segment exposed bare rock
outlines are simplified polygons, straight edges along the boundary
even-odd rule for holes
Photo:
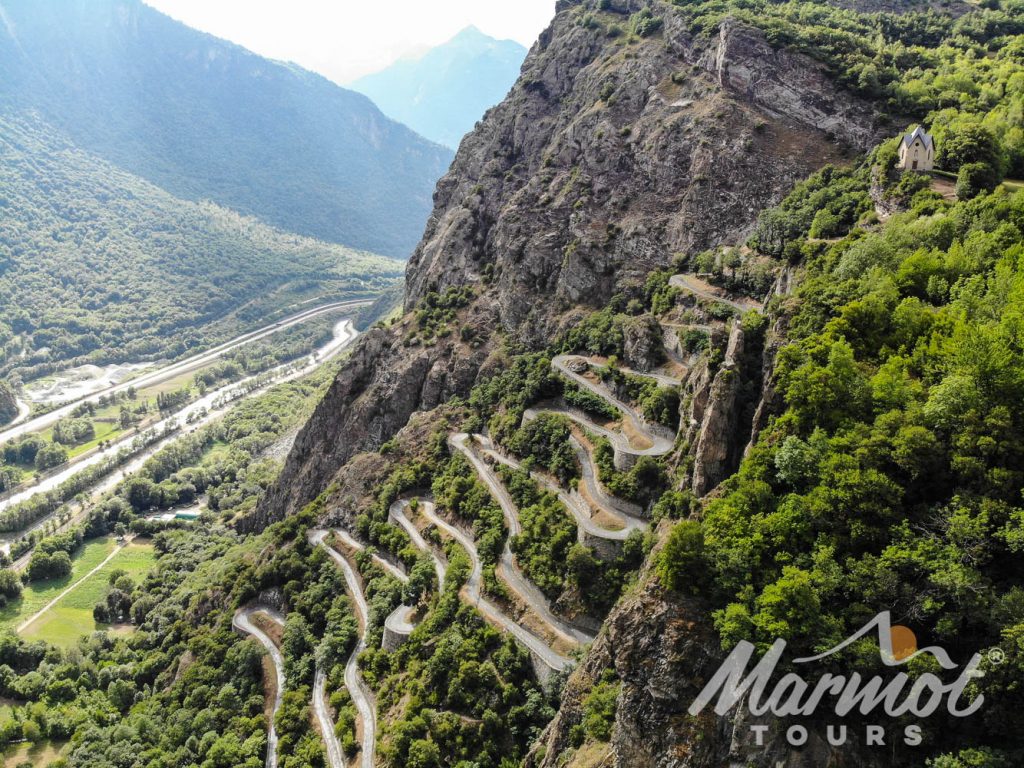
[[[717,46],[705,52],[700,61],[701,66],[715,74],[721,86],[741,95],[750,103],[755,104],[769,114],[790,117],[864,149],[877,140],[877,128],[873,122],[873,109],[867,104],[836,88],[831,79],[821,70],[808,66],[803,58],[788,51],[773,49],[760,31],[751,29],[732,19],[726,19],[720,27]]]
[[[776,388],[775,365],[778,353],[785,341],[788,324],[787,315],[783,314],[776,318],[767,336],[762,355],[761,390],[750,428],[750,436],[743,455],[750,451],[754,443],[773,415],[777,415],[782,409],[781,397]]]
[[[423,459],[434,433],[443,429],[443,424],[452,411],[445,407],[413,414],[408,423],[389,443],[389,449],[386,453],[364,452],[354,455],[334,477],[323,505],[326,512],[323,524],[330,527],[341,527],[350,531],[354,530],[357,514],[370,508],[375,501],[382,482],[399,463]]]
[[[704,413],[695,450],[692,489],[698,497],[704,496],[735,469],[737,462],[736,451],[739,410],[737,400],[739,396],[742,372],[738,363],[744,352],[744,334],[741,325],[736,322],[731,333],[724,361],[716,374],[710,388],[707,407]]]
[[[906,210],[906,201],[886,194],[886,187],[882,169],[875,167],[872,171],[872,181],[869,191],[878,217],[883,221],[896,214]]]
[[[626,364],[639,371],[650,371],[662,362],[663,354],[662,334],[661,327],[650,315],[643,315],[638,317],[630,318],[624,325],[624,356]]]
[[[686,382],[689,402],[689,408],[682,411],[680,429],[685,436],[684,444],[688,446],[694,446],[699,437],[709,399],[714,376],[714,372],[706,361],[691,373]],[[709,335],[709,350],[719,349],[724,350],[728,342],[728,337],[723,329],[714,326]]]
[[[693,36],[669,5],[655,0],[615,0],[611,11],[597,13],[604,23],[622,22],[621,14],[649,6],[666,20],[661,34],[623,46],[600,26],[594,29],[579,22],[592,3],[561,3],[559,13],[531,50],[518,83],[463,142],[450,171],[436,186],[434,211],[407,271],[405,309],[414,309],[430,292],[473,285],[478,297],[459,322],[487,341],[499,327],[527,345],[545,345],[578,305],[601,308],[616,292],[641,287],[651,270],[669,265],[673,254],[743,240],[762,209],[778,201],[795,182],[825,164],[864,147],[880,130],[868,106],[832,86],[820,64],[796,53],[772,50],[760,34],[729,21],[717,37]],[[434,407],[453,395],[467,395],[495,344],[467,345],[453,334],[429,348],[405,345],[411,319],[391,329],[373,329],[362,339],[295,444],[277,485],[265,496],[250,526],[277,519],[316,497],[351,455],[381,446],[417,411]],[[630,363],[648,367],[655,353],[639,335],[631,341]],[[839,128],[821,116],[827,111],[843,116]]]
[[[641,283],[651,269],[668,264],[672,254],[742,238],[763,206],[775,201],[799,177],[842,154],[842,142],[856,150],[872,142],[880,130],[868,105],[834,88],[821,66],[804,56],[771,49],[761,34],[728,21],[717,40],[694,37],[665,3],[618,2],[604,16],[609,22],[648,4],[665,18],[664,36],[633,43],[628,57],[612,37],[577,23],[585,6],[563,2],[560,14],[532,50],[519,81],[504,103],[492,110],[463,144],[449,174],[437,185],[435,212],[408,269],[406,309],[413,307],[430,291],[484,280],[486,273],[497,275],[496,303],[503,326],[529,337],[545,333],[553,315],[579,302],[599,307],[622,285]]]
[[[555,19],[531,50],[518,83],[463,142],[450,170],[436,187],[432,217],[407,269],[405,319],[389,329],[374,328],[361,340],[298,439],[276,486],[267,494],[249,525],[257,528],[304,505],[330,486],[329,521],[350,525],[356,512],[367,507],[394,460],[371,452],[401,430],[399,445],[424,445],[430,430],[444,425],[441,404],[504,367],[503,335],[520,348],[539,349],[616,295],[637,296],[651,271],[671,265],[674,255],[744,241],[762,210],[778,202],[795,183],[827,163],[846,160],[891,132],[867,103],[836,87],[820,63],[792,50],[774,49],[761,33],[727,18],[714,35],[693,34],[670,4],[654,0],[559,0]],[[705,605],[665,592],[652,577],[650,563],[615,610],[568,683],[560,710],[529,757],[530,767],[576,766],[574,740],[588,693],[609,668],[622,683],[612,738],[599,763],[624,768],[678,768],[842,766],[842,758],[816,736],[805,749],[789,748],[773,723],[766,748],[753,745],[747,714],[691,717],[685,710],[722,659],[719,639]],[[686,383],[688,408],[680,419],[692,489],[704,496],[737,468],[744,447],[773,411],[775,350],[786,328],[777,323],[765,341],[763,328],[735,323],[730,335],[711,334],[720,363],[691,370]],[[424,347],[413,313],[429,295],[470,286],[475,297],[447,334]],[[627,323],[625,357],[629,366],[648,371],[660,355],[661,341],[647,317]],[[665,22],[658,35],[628,42],[607,33],[610,25],[646,7]],[[787,271],[776,293],[788,294],[793,278]],[[851,765],[873,765],[852,751]]]
[[[393,329],[373,328],[357,343],[351,356],[298,436],[278,481],[261,503],[256,513],[239,527],[243,530],[256,530],[313,500],[326,488],[334,474],[356,453],[378,448],[404,426],[415,412],[434,408],[454,396],[469,390],[487,353],[487,347],[473,348],[450,339],[434,347],[406,346],[401,335],[410,325],[406,323]]]

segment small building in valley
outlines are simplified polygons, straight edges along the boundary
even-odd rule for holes
[[[899,148],[899,158],[897,166],[900,170],[909,171],[919,171],[924,172],[933,170],[934,164],[934,142],[931,135],[918,126],[914,131],[903,136]]]

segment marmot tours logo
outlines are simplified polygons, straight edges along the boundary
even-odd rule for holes
[[[890,677],[876,676],[866,680],[857,672],[846,675],[825,672],[812,681],[794,671],[786,674],[773,684],[772,679],[787,644],[778,638],[752,670],[747,670],[755,649],[751,642],[740,641],[688,709],[690,715],[697,715],[717,697],[714,712],[724,715],[746,697],[748,710],[756,717],[772,715],[780,718],[815,715],[820,708],[830,707],[838,719],[855,712],[865,717],[880,711],[892,718],[909,715],[924,719],[943,707],[954,717],[967,717],[979,711],[985,697],[980,694],[970,701],[963,701],[965,688],[972,679],[980,677],[981,654],[976,653],[951,681],[945,681],[937,674],[925,672],[913,679],[903,670]],[[877,635],[881,660],[886,667],[898,668],[924,654],[930,654],[941,668],[950,673],[958,668],[943,648],[935,646],[918,649],[915,634],[908,627],[892,625],[887,611],[879,614],[858,631],[836,646],[818,655],[793,659],[794,665],[812,665],[837,653],[874,631]],[[869,746],[885,746],[887,735],[882,725],[866,725],[865,744]],[[847,741],[847,726],[829,724],[826,736],[831,745],[840,746]],[[795,724],[787,730],[787,741],[794,746],[802,746],[808,739],[807,727]],[[903,732],[904,744],[918,746],[922,740],[920,725],[907,725]],[[762,746],[769,725],[751,725],[757,745]]]

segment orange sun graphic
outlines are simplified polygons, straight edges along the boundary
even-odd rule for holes
[[[917,639],[914,633],[910,628],[901,625],[891,626],[891,642],[893,654],[896,661],[902,661],[913,655],[917,650]]]

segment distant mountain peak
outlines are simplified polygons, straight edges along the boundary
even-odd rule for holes
[[[509,46],[523,51],[524,58],[526,49],[517,42],[511,39],[505,38],[497,38],[487,34],[474,25],[471,24],[460,31],[445,44],[441,46],[453,44],[466,45],[474,45],[483,47],[498,46]]]
[[[452,153],[388,119],[366,98],[294,64],[272,61],[242,47],[188,27],[138,0],[0,0],[0,49],[0,104],[5,109],[36,111],[85,150],[186,200],[209,200],[292,232],[398,257],[408,256],[418,240],[430,210],[433,187],[450,162]]]
[[[482,32],[479,28],[472,24],[470,24],[464,28],[451,39],[456,40],[479,39],[483,38],[490,39],[494,39]]]
[[[499,40],[488,35],[474,25],[468,25],[445,43],[416,56],[402,59],[383,70],[360,79],[350,85],[353,89],[370,97],[386,115],[409,126],[425,137],[448,147],[456,147],[464,136],[486,112],[503,98],[516,80],[528,50],[514,40]]]

